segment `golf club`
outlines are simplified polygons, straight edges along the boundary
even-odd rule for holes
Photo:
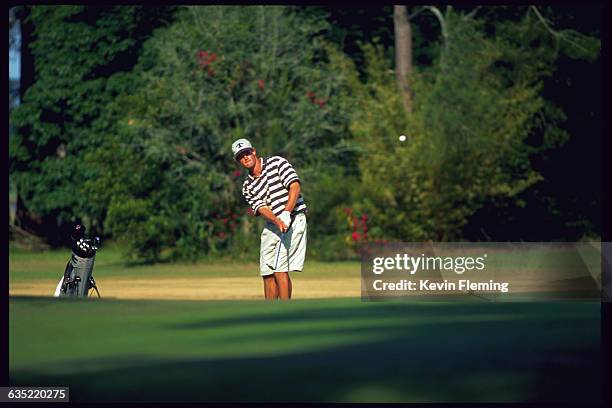
[[[274,270],[276,271],[277,267],[278,267],[278,263],[280,252],[283,242],[285,236],[285,232],[281,233],[281,238],[279,243],[279,247],[277,252],[275,264]]]

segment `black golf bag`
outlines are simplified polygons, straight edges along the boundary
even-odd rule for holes
[[[71,234],[72,252],[71,257],[66,266],[63,276],[56,289],[55,297],[87,297],[91,289],[94,289],[100,298],[100,294],[93,276],[93,269],[96,253],[100,245],[100,241],[99,237],[89,238],[85,238],[85,226],[76,223]]]

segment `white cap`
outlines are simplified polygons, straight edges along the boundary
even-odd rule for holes
[[[232,150],[233,156],[235,159],[237,155],[241,152],[247,149],[253,149],[253,147],[249,141],[246,139],[242,138],[237,140],[232,144]]]

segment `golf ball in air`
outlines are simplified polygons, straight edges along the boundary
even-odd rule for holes
[[[406,136],[404,135],[400,135],[399,137],[399,141],[402,142],[404,142],[406,140]]]

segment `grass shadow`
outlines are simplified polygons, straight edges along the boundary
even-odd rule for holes
[[[176,343],[167,345],[169,351],[186,335],[192,340],[201,338],[203,347],[219,347],[228,343],[236,350],[247,348],[253,352],[230,356],[201,355],[196,352],[182,357],[147,354],[136,349],[127,357],[113,359],[95,355],[65,360],[61,365],[10,371],[10,385],[68,385],[74,402],[119,401],[320,402],[537,402],[600,402],[601,375],[598,308],[593,304],[485,304],[474,302],[450,303],[421,302],[401,303],[318,302],[310,301],[273,305],[250,302],[238,311],[225,317],[215,317],[214,309],[226,303],[200,302],[203,314],[174,325],[165,321],[154,327],[168,339],[176,339]],[[264,345],[276,343],[305,344],[294,349],[270,353]],[[82,338],[83,343],[89,340],[95,348],[95,339]],[[143,336],[142,342],[155,341]]]

